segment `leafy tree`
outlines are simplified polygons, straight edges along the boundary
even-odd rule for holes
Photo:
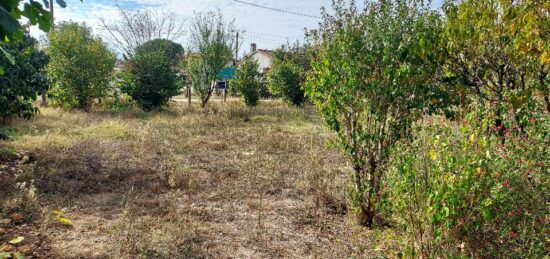
[[[546,58],[548,54],[549,8],[543,1],[463,0],[456,4],[449,2],[445,4],[444,9],[446,16],[444,35],[446,44],[445,49],[447,55],[445,67],[448,79],[455,82],[455,87],[473,94],[478,101],[496,115],[495,126],[501,128],[505,128],[507,124],[503,120],[503,113],[512,109],[516,115],[514,121],[516,127],[523,128],[534,103],[532,98],[539,92],[548,97],[548,73],[550,69],[550,61]]]
[[[129,70],[129,76],[122,87],[122,91],[126,93],[134,99],[143,109],[148,110],[157,109],[167,104],[172,97],[181,94],[182,85],[174,67],[174,62],[171,58],[168,50],[172,45],[169,45],[156,51],[137,51],[130,63]]]
[[[37,1],[30,0],[22,5],[23,0],[6,0],[1,2],[0,3],[0,39],[4,42],[12,41],[23,38],[26,29],[22,26],[20,20],[22,17],[26,17],[31,25],[39,25],[40,30],[47,32],[49,31],[53,20],[52,15],[48,10],[44,9],[42,5]],[[13,64],[15,60],[10,53],[0,46],[0,50],[5,57]],[[50,7],[50,5],[54,2],[50,0],[42,0],[46,8]],[[55,0],[63,9],[66,5],[64,0]],[[0,65],[0,75],[4,74],[4,68]]]
[[[205,107],[214,91],[212,85],[216,79],[217,75],[232,59],[233,35],[235,31],[233,22],[228,23],[224,21],[223,16],[219,13],[210,12],[204,14],[198,13],[195,17],[191,27],[191,42],[193,54],[189,60],[189,65],[188,69],[193,88],[199,95],[202,103],[201,106]]]
[[[275,51],[272,66],[267,75],[270,93],[277,97],[281,97],[286,101],[298,106],[302,105],[306,99],[305,98],[302,86],[306,78],[306,73],[309,66],[309,63],[302,53],[305,53],[305,48],[296,47],[287,49],[283,45],[282,49]]]
[[[0,76],[0,117],[3,120],[17,116],[21,116],[25,118],[29,118],[37,112],[37,108],[33,106],[33,102],[37,99],[37,94],[47,89],[49,85],[44,69],[48,62],[48,58],[44,52],[38,49],[38,42],[26,33],[21,40],[0,43],[0,45],[16,62],[12,64],[6,56],[0,56],[0,66],[5,69],[4,74]]]
[[[105,97],[109,88],[109,81],[115,65],[115,56],[107,49],[106,44],[99,39],[92,36],[91,29],[85,26],[74,22],[62,23],[56,27],[54,32],[50,33],[49,38],[49,45],[46,50],[51,59],[47,71],[53,85],[51,92],[55,103],[67,108],[71,108],[88,109],[93,99]]]
[[[258,104],[260,96],[260,73],[258,72],[259,66],[258,62],[249,56],[247,56],[236,73],[236,79],[232,80],[230,83],[235,90],[243,97],[244,101],[247,106],[255,106]]]
[[[166,57],[174,64],[172,65],[178,65],[179,59],[184,54],[184,50],[182,45],[166,39],[155,39],[144,43],[136,48],[135,53],[138,54],[144,54],[149,52],[153,52],[157,53],[162,51]]]
[[[301,67],[289,61],[284,61],[275,59],[268,74],[268,85],[270,93],[277,97],[282,97],[286,101],[298,106],[302,105],[305,100],[304,92],[301,88],[301,85],[304,73]]]
[[[434,77],[438,71],[439,57],[435,54],[439,44],[440,26],[440,16],[434,11],[430,11],[428,6],[412,1],[384,1],[367,3],[364,11],[359,12],[353,2],[347,9],[342,1],[334,1],[335,16],[323,13],[324,20],[318,30],[311,32],[309,39],[311,46],[311,67],[305,89],[307,94],[318,106],[323,117],[333,131],[337,132],[340,145],[350,159],[353,170],[353,188],[350,192],[354,207],[359,216],[360,223],[370,227],[373,226],[379,194],[383,184],[381,180],[391,149],[399,140],[408,136],[411,130],[411,124],[425,112],[435,112],[434,104],[442,103],[442,94]]]

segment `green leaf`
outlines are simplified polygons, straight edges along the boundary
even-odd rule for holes
[[[0,7],[0,27],[1,29],[9,34],[13,34],[19,30],[20,26],[18,22],[7,10],[2,7]]]
[[[63,0],[56,0],[57,4],[63,8],[66,8],[67,5],[65,1]]]
[[[14,57],[1,46],[0,45],[0,49],[3,53],[8,59],[12,65],[15,65],[15,61]]]
[[[483,218],[488,221],[492,219],[492,215],[490,210],[488,209],[487,209],[483,211],[482,214]]]

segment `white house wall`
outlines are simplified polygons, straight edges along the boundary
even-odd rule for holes
[[[272,62],[271,58],[265,54],[260,52],[256,52],[258,53],[253,54],[252,58],[253,58],[258,62],[259,66],[259,72],[263,72],[268,69],[271,68]]]

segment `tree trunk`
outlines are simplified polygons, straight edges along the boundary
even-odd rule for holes
[[[544,97],[544,99],[546,106],[546,110],[549,114],[550,112],[550,101],[549,96],[547,93]]]
[[[208,92],[208,94],[204,100],[202,100],[202,104],[201,105],[202,108],[205,108],[207,104],[213,93],[215,81],[213,81],[210,88]]]
[[[362,174],[362,169],[361,167],[356,165],[354,168],[353,177],[354,175],[354,185],[357,196],[355,199],[359,199],[355,201],[355,202],[359,203],[360,211],[358,216],[357,214],[357,219],[359,224],[363,226],[367,226],[367,220],[368,216],[366,212],[367,211],[367,207],[365,203],[365,199],[363,193],[364,191],[362,181],[361,172]]]
[[[191,86],[188,86],[187,90],[188,106],[188,107],[192,107],[191,106],[192,98],[191,100],[192,93]]]
[[[369,184],[370,186],[367,198],[367,202],[366,207],[364,212],[365,220],[364,225],[369,228],[372,228],[374,224],[375,211],[374,204],[374,195],[378,192],[376,184],[376,175],[377,165],[376,158],[372,155],[369,159]]]
[[[46,106],[48,106],[47,96],[46,95],[46,91],[43,91],[41,94],[41,105],[45,107]]]
[[[503,122],[502,119],[498,118],[495,121],[495,130],[498,136],[501,140],[501,144],[505,144],[505,139],[506,127]]]
[[[212,95],[212,91],[213,93],[212,89],[210,90],[209,90],[208,94],[204,100],[202,100],[201,108],[205,108],[208,102]]]

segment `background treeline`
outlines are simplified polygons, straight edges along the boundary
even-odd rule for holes
[[[549,107],[550,1],[476,0],[446,1],[441,10],[433,10],[423,1],[370,1],[363,10],[339,0],[334,3],[334,15],[325,12],[320,29],[310,32],[308,51],[311,68],[305,86],[306,94],[319,108],[329,127],[336,132],[341,148],[349,157],[353,170],[349,190],[349,197],[360,223],[370,227],[390,227],[405,238],[396,255],[428,258],[449,257],[542,258],[548,254],[549,176]]]
[[[197,13],[188,28],[188,36],[184,33],[186,29],[172,13],[161,13],[144,10],[131,11],[120,8],[120,19],[110,21],[102,20],[100,26],[110,45],[92,32],[87,25],[74,22],[62,22],[55,25],[47,24],[52,20],[44,9],[36,7],[44,14],[44,30],[49,30],[47,40],[42,47],[26,32],[27,26],[20,27],[22,35],[2,42],[1,69],[0,79],[4,82],[0,95],[2,108],[2,121],[21,116],[29,118],[38,111],[36,104],[37,95],[42,95],[42,104],[71,109],[89,110],[94,107],[113,111],[131,108],[136,105],[145,110],[157,110],[168,104],[173,97],[184,93],[197,96],[202,107],[206,106],[215,90],[215,83],[221,70],[230,66],[237,67],[236,77],[229,82],[229,92],[234,96],[241,96],[247,106],[256,106],[260,98],[280,97],[297,106],[301,106],[306,101],[302,87],[309,67],[305,46],[287,44],[273,53],[273,68],[269,71],[259,71],[257,62],[248,55],[240,63],[233,55],[236,47],[235,37],[238,31],[232,21],[228,22],[219,12]],[[189,38],[188,50],[175,41],[185,36]],[[110,49],[117,49],[119,58],[115,53]]]

